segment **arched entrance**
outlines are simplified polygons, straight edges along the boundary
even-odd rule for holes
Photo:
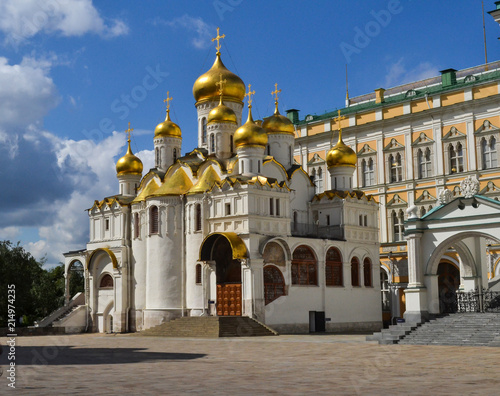
[[[460,272],[458,268],[449,262],[444,261],[439,264],[437,272],[438,277],[439,305],[440,313],[455,313],[457,310],[457,297],[456,292],[460,285]]]
[[[242,316],[242,275],[241,260],[246,258],[246,247],[242,240],[234,233],[227,233],[217,233],[207,236],[202,244],[200,251],[200,260],[210,262],[215,265],[216,285],[217,292],[216,303],[216,311],[218,316]]]

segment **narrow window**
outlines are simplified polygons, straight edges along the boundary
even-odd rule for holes
[[[105,230],[108,231],[109,231],[110,223],[109,219],[105,219]]]
[[[274,199],[272,198],[270,198],[269,214],[272,216],[274,215]]]
[[[202,120],[202,143],[206,143],[207,135],[207,121],[205,117],[203,117]]]
[[[497,166],[497,158],[496,143],[496,139],[492,136],[488,141],[484,138],[482,139],[481,144],[481,148],[483,163],[483,169],[488,169],[493,168]]]
[[[241,161],[241,172],[243,175],[244,171],[244,161]]]
[[[278,198],[276,198],[276,216],[280,216],[280,199]]]
[[[173,150],[173,162],[175,163],[177,159],[177,150],[175,147]]]
[[[232,154],[234,150],[233,145],[233,135],[230,135],[230,151]]]
[[[359,226],[362,226],[363,224],[363,216],[361,215],[359,215]]]
[[[211,134],[210,137],[210,149],[211,153],[214,153],[215,151],[215,138],[214,134]]]
[[[155,148],[155,166],[158,167],[160,166],[159,152],[159,148],[157,148],[159,147]]]
[[[352,286],[356,286],[354,287],[360,286],[359,275],[359,260],[355,257],[353,257],[351,261],[351,282]]]
[[[229,203],[225,203],[225,215],[227,216],[231,215],[231,204]]]
[[[395,210],[392,214],[393,228],[393,241],[396,242],[403,241],[404,239],[404,214],[402,210],[400,210],[398,214]]]
[[[371,287],[372,285],[372,267],[371,262],[369,258],[365,258],[363,264],[364,285],[366,287]]]
[[[195,276],[196,280],[196,284],[201,284],[202,282],[202,266],[201,264],[197,264],[196,267],[196,271]]]
[[[326,225],[329,226],[330,226],[330,215],[326,215]]]
[[[259,160],[258,159],[257,165],[258,163],[258,172],[260,175],[261,171],[261,164]]]
[[[158,234],[159,230],[158,206],[152,206],[150,210],[150,234]]]
[[[140,214],[136,213],[134,215],[134,238],[139,238],[140,236],[140,228],[139,219],[139,215]]]
[[[336,247],[331,247],[327,252],[326,256],[325,275],[325,282],[326,286],[343,286],[343,280],[342,257],[340,252]]]
[[[323,173],[322,168],[319,168],[318,171],[317,175],[316,188],[316,192],[319,193],[323,192]]]
[[[201,231],[202,227],[202,221],[201,204],[196,204],[195,207],[195,231]]]

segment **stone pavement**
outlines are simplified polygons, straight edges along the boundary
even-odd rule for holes
[[[478,347],[418,346],[404,345],[384,346],[364,341],[364,335],[283,335],[276,337],[216,339],[184,339],[136,336],[132,334],[120,335],[89,334],[85,335],[23,337],[16,338],[16,390],[7,387],[7,357],[6,337],[0,338],[3,352],[0,356],[0,368],[4,370],[0,380],[0,395],[18,394],[29,395],[179,395],[189,394],[210,395],[262,395],[266,394],[289,395],[380,395],[393,394],[416,395],[495,395],[500,393],[500,354],[498,348]]]

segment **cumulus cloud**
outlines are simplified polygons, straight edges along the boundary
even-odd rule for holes
[[[200,49],[206,48],[211,43],[212,33],[215,29],[210,25],[203,21],[202,17],[192,17],[186,14],[181,17],[176,18],[170,21],[165,21],[159,18],[154,20],[154,24],[162,24],[174,28],[182,28],[195,33],[196,37],[192,38],[191,42],[195,48]]]
[[[94,33],[106,38],[118,36],[128,33],[128,27],[123,21],[116,19],[104,20],[94,6],[91,0],[1,0],[0,5],[0,30],[5,33],[7,42],[16,45],[40,33],[57,34],[64,36],[81,36],[87,33]]]
[[[388,88],[404,84],[415,81],[421,80],[439,75],[439,68],[429,62],[421,62],[410,68],[406,67],[406,62],[404,58],[400,58],[397,62],[390,64],[387,68],[388,71],[385,77],[384,85],[383,86]]]
[[[11,227],[6,227],[2,229],[0,229],[0,239],[2,240],[6,240],[17,241],[17,238],[21,235],[21,231],[19,227],[9,226]]]

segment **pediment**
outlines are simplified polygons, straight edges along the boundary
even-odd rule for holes
[[[460,132],[455,126],[451,127],[449,131],[443,138],[443,140],[460,139],[465,138],[466,136],[464,133]]]
[[[384,151],[397,151],[401,150],[405,148],[405,146],[400,143],[394,138],[392,138],[388,145],[385,146]]]
[[[358,151],[357,155],[359,156],[363,156],[372,155],[377,153],[377,151],[373,149],[367,144],[366,144]]]
[[[421,203],[434,202],[437,200],[436,197],[432,196],[427,190],[424,190],[420,196],[415,200],[415,203]]]
[[[478,218],[478,217],[487,218],[489,222],[494,222],[500,220],[500,202],[488,197],[477,195],[472,198],[456,198],[447,204],[439,206],[425,215],[422,219],[426,221],[433,220],[456,220],[461,222],[465,222],[465,219]]]
[[[493,125],[489,120],[485,120],[481,126],[475,131],[475,134],[483,134],[495,132],[498,132],[498,127]]]
[[[397,206],[407,206],[407,202],[402,199],[398,194],[393,195],[395,196],[387,203],[388,208],[390,206],[394,207]]]
[[[481,195],[496,195],[500,194],[500,188],[496,186],[494,182],[493,181],[489,181],[485,187],[478,193]]]
[[[309,165],[324,164],[325,162],[325,160],[321,158],[319,154],[315,153],[311,159],[312,160],[309,160],[307,164]]]
[[[416,138],[412,145],[414,146],[423,145],[434,143],[434,140],[430,138],[423,132],[422,132],[417,139]]]

